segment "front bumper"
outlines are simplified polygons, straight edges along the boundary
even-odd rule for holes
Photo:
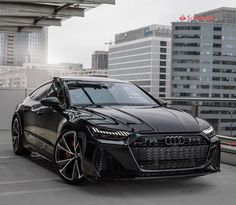
[[[143,168],[137,160],[137,156],[135,156],[131,146],[135,139],[131,137],[127,140],[123,141],[97,140],[96,144],[96,148],[93,157],[93,167],[98,178],[105,178],[118,177],[127,178],[125,177],[134,178],[152,177],[159,178],[184,177],[193,176],[199,176],[212,173],[219,172],[220,170],[220,143],[217,137],[214,137],[208,140],[208,148],[206,152],[201,148],[200,150],[201,154],[206,154],[205,159],[200,166],[193,166],[193,164],[187,165],[192,161],[185,160],[184,164],[181,160],[181,164],[176,164],[175,154],[169,155],[166,151],[161,154],[161,158],[169,160],[162,160],[162,165],[165,166],[168,162],[169,164],[166,169],[155,169],[155,167],[152,169]],[[156,161],[158,156],[151,156],[150,153],[147,153],[148,159],[152,159],[149,164],[155,163],[155,159]],[[191,153],[186,151],[184,148],[185,155],[190,153],[193,157],[195,149],[190,149]],[[179,150],[176,154],[180,154],[182,157],[182,151],[176,147],[177,150]],[[163,156],[162,157],[163,153],[168,157]]]

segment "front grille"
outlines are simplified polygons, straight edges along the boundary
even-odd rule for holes
[[[209,150],[209,144],[208,140],[201,136],[190,136],[170,135],[174,138],[181,137],[181,141],[173,141],[170,145],[169,141],[165,141],[166,137],[171,137],[164,135],[162,136],[156,136],[152,137],[148,136],[141,137],[134,141],[130,146],[132,152],[137,162],[141,169],[148,170],[157,170],[176,169],[193,168],[202,166],[206,163],[207,157]]]

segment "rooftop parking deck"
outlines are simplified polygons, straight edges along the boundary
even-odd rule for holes
[[[0,131],[0,204],[3,205],[38,205],[47,204],[54,205],[94,204],[98,205],[123,204],[148,205],[152,204],[159,205],[171,204],[180,205],[223,205],[235,205],[236,199],[236,167],[222,163],[222,172],[219,173],[191,179],[177,179],[155,180],[151,179],[147,180],[117,180],[100,182],[83,186],[71,186],[64,183],[57,175],[54,171],[52,164],[43,158],[35,154],[30,157],[23,157],[15,156],[12,150],[10,135],[9,131]]]

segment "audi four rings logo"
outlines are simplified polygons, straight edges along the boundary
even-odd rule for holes
[[[166,137],[165,138],[165,144],[169,146],[177,146],[184,145],[185,143],[185,138],[182,136],[168,136]]]

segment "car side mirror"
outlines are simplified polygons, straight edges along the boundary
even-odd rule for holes
[[[56,97],[47,97],[49,98],[45,98],[40,101],[43,106],[47,106],[52,107],[56,109],[60,109],[60,103],[58,98]]]
[[[168,103],[164,100],[160,99],[158,99],[160,103],[163,107],[167,107]]]

